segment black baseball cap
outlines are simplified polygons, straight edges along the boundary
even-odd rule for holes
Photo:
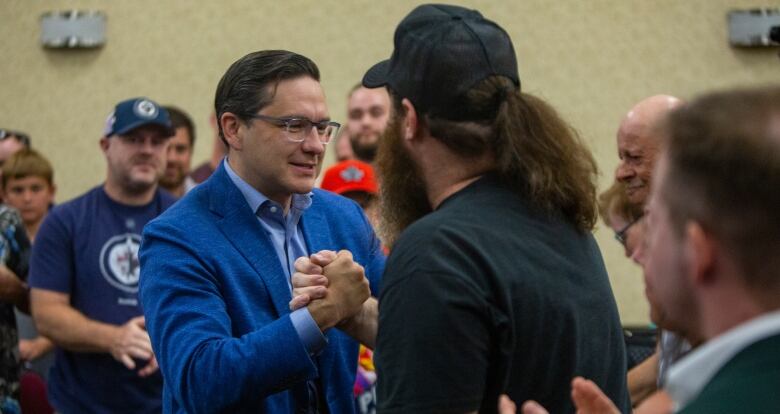
[[[388,87],[401,96],[410,100],[418,111],[436,117],[457,120],[461,111],[458,104],[467,91],[486,78],[495,75],[508,77],[519,89],[520,83],[515,52],[509,35],[497,24],[485,18],[477,11],[451,5],[428,4],[419,6],[403,19],[395,31],[394,42],[395,48],[390,59],[376,64],[365,74],[362,83],[366,88]]]

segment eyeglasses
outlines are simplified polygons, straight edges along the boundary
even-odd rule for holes
[[[615,232],[614,236],[616,240],[624,246],[626,245],[627,238],[626,235],[627,231],[634,225],[643,219],[643,214],[639,216],[627,224],[621,229]]]
[[[305,118],[286,117],[280,118],[257,114],[249,116],[249,118],[262,120],[278,127],[284,129],[286,138],[290,141],[297,143],[303,142],[314,127],[321,144],[328,144],[337,134],[341,124],[333,121],[323,121],[315,122]]]

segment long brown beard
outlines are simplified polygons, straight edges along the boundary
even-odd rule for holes
[[[411,158],[402,144],[402,120],[397,116],[393,116],[380,139],[376,160],[376,165],[380,179],[380,233],[384,243],[391,248],[402,232],[415,221],[432,211],[427,196],[424,182],[417,166]]]

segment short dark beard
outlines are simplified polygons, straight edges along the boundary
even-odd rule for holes
[[[402,119],[394,115],[389,122],[379,142],[376,161],[376,165],[380,179],[380,233],[385,244],[389,247],[393,245],[403,231],[415,221],[432,211],[430,204],[427,198],[426,187],[418,167],[402,144]]]
[[[357,139],[350,137],[350,142],[354,153],[357,158],[361,161],[368,163],[373,163],[377,155],[379,143],[378,142],[370,143],[364,143]]]
[[[181,167],[177,167],[177,176],[173,178],[169,179],[166,173],[164,172],[159,181],[159,185],[165,189],[171,191],[173,191],[177,189],[185,182],[187,175]]]
[[[115,170],[118,184],[121,188],[122,192],[130,196],[137,196],[145,193],[158,186],[159,180],[162,176],[161,173],[154,182],[149,183],[134,181],[131,177],[129,171]]]
[[[128,178],[122,185],[122,191],[126,194],[132,196],[138,196],[143,194],[150,190],[159,184],[156,182],[149,184],[141,182],[134,182]]]

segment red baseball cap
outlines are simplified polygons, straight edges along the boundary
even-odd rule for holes
[[[374,194],[378,193],[378,188],[373,169],[370,164],[355,160],[347,160],[338,163],[327,169],[325,173],[321,184],[321,188],[338,194],[343,194],[348,192],[359,191]]]

